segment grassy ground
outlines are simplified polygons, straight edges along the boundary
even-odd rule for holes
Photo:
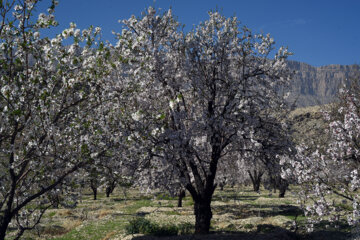
[[[186,232],[187,236],[167,237],[160,239],[201,239],[191,235],[195,221],[193,214],[193,201],[188,195],[184,200],[182,208],[177,208],[177,199],[169,197],[165,194],[159,194],[155,197],[143,195],[133,188],[125,199],[121,192],[116,192],[109,199],[100,194],[97,201],[92,200],[90,193],[84,196],[81,203],[79,203],[76,209],[52,209],[46,212],[39,227],[35,230],[25,234],[23,239],[30,239],[79,240],[83,239],[90,240],[141,240],[158,239],[153,236],[144,236],[137,234],[127,234],[125,229],[131,220],[138,218],[144,218],[159,226],[177,226],[179,231]],[[208,240],[217,239],[348,239],[350,229],[344,225],[336,229],[324,225],[319,227],[318,231],[311,234],[305,234],[305,219],[294,198],[289,191],[285,198],[279,199],[276,194],[271,195],[265,190],[257,194],[249,189],[226,188],[222,191],[216,191],[212,202],[213,218],[211,224],[211,235],[200,237]],[[294,234],[295,228],[299,228],[296,235]],[[8,239],[12,239],[10,233]]]

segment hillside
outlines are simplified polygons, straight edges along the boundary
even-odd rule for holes
[[[326,105],[320,106],[312,106],[294,109],[289,115],[289,118],[291,126],[292,134],[293,139],[296,144],[300,144],[304,143],[310,146],[314,147],[318,144],[322,144],[326,142],[328,137],[326,133],[325,129],[327,129],[327,124],[324,119],[321,111],[330,108]]]
[[[296,72],[291,83],[291,94],[289,99],[292,101],[297,98],[297,106],[302,107],[326,104],[334,101],[339,87],[342,84],[357,76],[360,71],[360,65],[331,65],[316,67],[304,63],[293,61],[289,61],[288,66]]]

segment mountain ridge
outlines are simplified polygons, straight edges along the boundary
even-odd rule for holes
[[[306,63],[295,61],[288,61],[287,63],[289,68],[295,72],[290,84],[290,93],[289,101],[291,102],[296,101],[296,107],[303,107],[327,104],[336,101],[336,97],[340,86],[344,84],[348,85],[353,78],[360,76],[360,65],[346,65],[334,64],[316,67]]]

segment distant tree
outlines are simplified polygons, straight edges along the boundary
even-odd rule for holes
[[[282,112],[277,110],[276,116],[272,116],[272,114],[268,113],[262,115],[259,119],[259,126],[257,131],[254,135],[258,136],[257,141],[260,145],[260,149],[258,150],[258,154],[260,154],[259,160],[261,161],[266,171],[270,181],[270,188],[274,189],[274,190],[278,189],[280,198],[284,197],[289,183],[287,180],[281,177],[281,169],[280,160],[282,156],[292,157],[295,153],[295,145],[292,139],[290,127],[286,120],[289,113],[289,111],[287,110]]]
[[[289,53],[285,48],[280,48],[272,61],[269,56],[275,43],[269,35],[254,35],[248,28],[241,26],[236,18],[225,18],[217,12],[209,12],[209,19],[197,26],[195,30],[185,33],[179,30],[180,24],[174,19],[170,10],[159,16],[153,8],[149,9],[140,19],[134,16],[124,22],[125,28],[118,36],[119,40],[116,47],[119,61],[126,64],[124,76],[137,94],[130,96],[133,105],[127,107],[131,110],[134,122],[133,126],[135,131],[131,137],[142,144],[143,148],[147,151],[148,169],[156,169],[176,176],[192,197],[194,201],[194,211],[196,219],[195,230],[197,234],[208,233],[212,216],[211,201],[216,186],[215,179],[219,162],[223,161],[228,153],[240,151],[246,142],[252,140],[250,133],[257,115],[265,109],[282,105],[283,101],[276,90],[288,82],[290,73],[287,69],[285,60]]]
[[[239,162],[238,167],[241,175],[245,171],[249,176],[255,192],[260,190],[262,180],[266,175],[270,184],[267,184],[267,188],[275,190],[280,189],[279,196],[283,198],[288,185],[286,179],[281,178],[281,174],[280,157],[285,155],[291,157],[294,153],[294,144],[292,140],[290,127],[286,122],[286,115],[288,115],[288,109],[268,109],[261,112],[255,119],[253,125],[253,129],[250,133],[252,141],[248,141],[242,150],[237,156]]]

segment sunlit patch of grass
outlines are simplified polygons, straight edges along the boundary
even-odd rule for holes
[[[179,212],[175,211],[168,211],[164,213],[167,215],[181,215]]]
[[[148,199],[141,199],[143,200],[134,201],[131,205],[127,206],[124,210],[127,214],[135,214],[138,209],[142,207],[150,207],[154,205],[154,204],[155,203]]]
[[[90,223],[85,225],[79,229],[75,229],[58,238],[54,238],[54,240],[77,240],[81,239],[94,240],[99,240],[104,239],[105,235],[109,237],[109,235],[113,236],[117,234],[122,232],[124,228],[127,223],[127,221],[121,220],[117,219],[119,220],[101,221],[103,222]]]

